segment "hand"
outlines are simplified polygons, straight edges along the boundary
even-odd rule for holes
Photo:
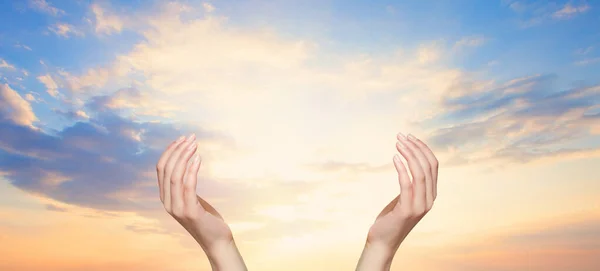
[[[409,134],[408,138],[398,133],[396,147],[400,154],[406,159],[412,178],[410,178],[407,170],[397,153],[392,160],[397,171],[401,190],[401,193],[385,207],[379,215],[369,231],[366,245],[356,270],[389,270],[394,254],[407,235],[432,207],[437,194],[438,161],[429,147],[420,140]]]
[[[157,174],[161,200],[167,212],[185,228],[201,246],[207,255],[214,270],[247,270],[234,242],[232,232],[219,213],[209,204],[196,194],[197,176],[201,163],[198,155],[189,163],[197,148],[194,134],[187,138],[183,136],[169,145],[160,158],[157,164]]]

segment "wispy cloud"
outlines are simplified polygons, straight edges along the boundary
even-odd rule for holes
[[[594,46],[587,46],[589,47],[581,48],[577,49],[575,52],[575,54],[580,55],[586,55],[590,53],[594,50]]]
[[[486,38],[482,36],[472,36],[470,37],[465,37],[455,42],[454,47],[455,50],[459,50],[464,48],[473,47],[477,47],[481,46],[487,42]]]
[[[570,18],[578,14],[584,13],[590,9],[590,6],[586,4],[582,4],[577,6],[572,4],[573,3],[567,3],[559,10],[555,11],[552,15],[553,18],[560,19]]]
[[[581,60],[575,62],[575,65],[582,66],[595,64],[599,62],[600,62],[600,57],[595,57],[597,58],[589,58]]]
[[[13,45],[17,48],[19,48],[29,51],[33,51],[31,50],[33,49],[28,46],[24,44],[19,43],[15,43],[15,45]]]
[[[54,80],[50,74],[45,74],[47,75],[41,75],[36,78],[46,87],[46,89],[47,93],[53,97],[57,97],[59,93],[58,90],[58,85]]]
[[[32,9],[54,16],[61,16],[67,14],[64,10],[54,7],[51,3],[45,0],[29,0],[29,5]]]
[[[56,23],[56,24],[49,26],[48,29],[49,30],[55,34],[62,37],[67,38],[71,37],[72,36],[84,36],[83,32],[79,30],[73,25],[66,23]]]
[[[211,13],[215,11],[216,8],[211,3],[205,2],[201,4],[203,5],[202,6],[207,13]]]
[[[61,207],[51,204],[46,204],[45,206],[47,210],[58,212],[67,212],[68,210],[67,208]]]
[[[97,3],[95,3],[90,6],[90,8],[94,16],[95,32],[98,34],[102,34],[109,35],[115,33],[120,33],[123,29],[125,23],[122,18],[112,13],[108,8],[101,6]]]
[[[535,1],[525,1],[503,0],[503,4],[515,12],[516,12],[519,17],[519,26],[526,28],[536,26],[548,21],[569,19],[581,14],[586,13],[590,8],[589,4],[584,3],[576,5],[571,2],[568,2],[563,5],[559,5],[553,2]]]
[[[525,162],[550,156],[587,155],[599,155],[600,146],[583,148],[571,145],[576,141],[591,137],[600,131],[600,126],[594,124],[599,117],[595,111],[600,103],[600,85],[557,91],[553,87],[554,76],[539,76],[517,78],[501,84],[490,82],[463,82],[450,89],[442,100],[442,113],[438,117],[455,123],[451,127],[439,129],[435,132],[431,140],[435,147],[451,150],[457,155],[451,163],[481,162],[491,159],[508,159],[514,161]]]
[[[5,60],[1,58],[0,59],[0,69],[3,69],[16,70],[15,66],[9,63]]]
[[[390,170],[389,164],[380,165],[376,166],[365,163],[351,163],[343,162],[329,161],[329,162],[318,164],[312,164],[307,167],[311,169],[323,172],[344,172],[357,174],[358,173],[367,173],[380,172]]]

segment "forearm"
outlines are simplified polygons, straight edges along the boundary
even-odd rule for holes
[[[213,271],[247,271],[247,268],[239,251],[233,239],[231,242],[223,245],[217,246],[209,251],[205,251],[210,262]]]
[[[395,250],[387,248],[383,246],[379,246],[367,243],[362,253],[356,268],[356,271],[389,271],[391,266],[392,261],[395,253]]]

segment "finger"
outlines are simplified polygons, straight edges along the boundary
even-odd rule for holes
[[[401,191],[396,206],[399,206],[405,213],[412,208],[413,188],[412,184],[408,175],[408,172],[405,166],[402,162],[399,155],[397,153],[393,158],[393,162],[397,172]]]
[[[410,148],[408,144],[410,143],[403,135],[399,134],[399,140],[396,145],[397,148],[401,155],[406,159],[410,172],[412,176],[413,196],[413,209],[419,212],[424,212],[426,205],[425,178],[425,174],[418,159]]]
[[[171,191],[170,179],[181,152],[185,150],[189,143],[195,135],[191,135],[175,148],[169,157],[167,163],[165,167],[165,173],[163,183],[163,189],[164,205],[168,212],[171,212]]]
[[[198,173],[201,165],[201,161],[199,155],[195,155],[194,159],[190,165],[187,169],[184,185],[184,206],[185,212],[189,214],[197,214],[199,210],[203,210],[202,206],[199,203],[196,192],[197,187]]]
[[[164,173],[166,164],[169,157],[172,152],[185,138],[186,137],[182,136],[180,138],[170,143],[168,147],[166,149],[162,154],[159,159],[156,166],[158,183],[159,189],[159,195],[161,202],[165,203],[164,202],[163,186],[164,182]]]
[[[433,152],[424,142],[417,138],[415,142],[419,147],[425,155],[431,166],[431,171],[433,183],[432,188],[434,201],[437,196],[437,185],[438,175],[439,163],[436,157]]]
[[[189,165],[189,161],[195,152],[197,147],[195,139],[191,139],[187,144],[186,149],[181,152],[178,160],[174,168],[170,181],[171,202],[173,215],[180,218],[183,214],[184,206],[183,189],[183,185],[185,173]]]
[[[409,134],[407,138],[407,145],[411,150],[419,162],[423,171],[425,178],[425,185],[426,211],[430,210],[432,206],[433,202],[433,197],[432,188],[433,184],[431,170],[431,166],[429,162],[424,154],[419,147],[415,143],[416,139],[413,134]]]

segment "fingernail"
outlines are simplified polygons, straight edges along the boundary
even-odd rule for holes
[[[400,156],[399,158],[398,154],[395,154],[393,158],[395,161],[400,161]]]
[[[199,161],[199,155],[196,155],[193,161],[193,164],[197,164]]]
[[[185,136],[180,136],[176,141],[176,143],[178,143],[182,142],[185,138]]]
[[[399,141],[396,143],[398,144],[400,148],[405,149],[406,149],[406,146],[403,142]]]
[[[406,137],[404,134],[400,133],[398,133],[398,138],[403,139],[404,139],[405,141]]]
[[[190,141],[195,138],[195,134],[191,134],[186,140],[186,141]]]
[[[408,139],[413,140],[417,139],[411,134],[408,134]]]

